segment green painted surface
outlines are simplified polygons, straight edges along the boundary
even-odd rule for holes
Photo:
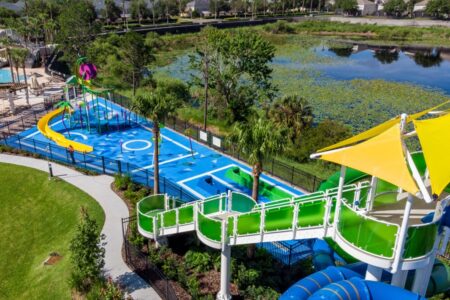
[[[221,231],[222,225],[221,221],[214,220],[207,217],[200,213],[198,215],[198,223],[199,231],[206,237],[212,240],[220,242],[221,240]]]
[[[326,208],[326,200],[318,200],[318,201],[302,203],[299,204],[299,208],[297,225],[299,228],[313,226],[318,226],[323,225]]]
[[[253,212],[255,213],[250,213],[238,216],[237,219],[237,233],[240,235],[255,233],[256,233],[260,232],[261,214],[260,212]]]
[[[338,229],[342,236],[349,242],[358,248],[374,254],[390,258],[393,257],[394,247],[396,239],[396,234],[398,230],[397,226],[385,224],[371,219],[365,218],[350,209],[346,206],[342,204],[341,208],[341,212]]]
[[[164,227],[168,227],[175,226],[176,224],[176,211],[174,210],[169,210],[171,211],[167,211],[162,214],[163,219],[163,223]]]
[[[234,217],[228,217],[227,222],[227,234],[228,236],[232,236],[233,235],[234,225]]]
[[[141,200],[138,205],[139,211],[145,214],[146,213],[152,210],[159,209],[164,209],[164,195],[152,195]]]
[[[190,205],[185,207],[179,208],[179,224],[185,224],[192,223],[193,221],[193,205]]]
[[[206,202],[203,203],[203,213],[206,215],[219,212],[220,210],[220,199],[213,199],[215,200],[210,200]]]
[[[256,205],[255,201],[248,196],[243,194],[238,193],[234,193],[232,194],[231,205],[231,209],[232,211],[241,212],[243,213],[251,211],[255,206]]]
[[[153,233],[153,217],[149,217],[140,213],[138,215],[139,226],[143,229],[148,232]]]
[[[289,206],[285,207],[268,209],[265,212],[265,223],[264,230],[267,232],[271,231],[280,230],[292,229],[293,220],[294,212],[294,206]]]
[[[406,259],[411,258],[420,257],[426,254],[432,250],[437,232],[438,226],[434,223],[418,227],[409,227],[405,246],[405,250],[402,257]]]
[[[225,172],[225,177],[235,182],[240,185],[252,190],[253,184],[253,177],[249,174],[243,171],[238,167],[231,167]],[[293,197],[289,193],[285,192],[274,186],[269,184],[264,181],[260,180],[259,185],[259,196],[263,196],[267,198],[271,201],[276,200]]]

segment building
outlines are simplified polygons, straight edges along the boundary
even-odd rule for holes
[[[363,16],[368,15],[372,15],[376,13],[377,11],[377,4],[368,0],[357,0],[357,7],[359,14]]]

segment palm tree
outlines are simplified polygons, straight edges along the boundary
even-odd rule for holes
[[[238,151],[242,152],[252,166],[253,183],[252,192],[252,198],[258,203],[259,187],[259,182],[260,176],[263,170],[263,162],[267,159],[283,151],[285,145],[280,131],[268,120],[264,118],[259,118],[249,123],[237,123],[233,129],[231,140],[237,145]],[[253,258],[256,245],[252,244],[247,247],[247,254],[248,258]]]
[[[159,150],[160,128],[160,124],[164,122],[168,118],[174,115],[175,111],[180,107],[181,103],[180,99],[175,94],[158,87],[155,90],[139,89],[137,95],[133,98],[132,109],[133,111],[142,115],[152,120],[153,124],[152,130],[154,146],[153,144],[154,152],[153,164],[154,174],[154,187],[153,185],[154,194],[159,194]]]
[[[12,48],[11,50],[10,48],[10,53],[11,61],[15,69],[16,73],[16,78],[18,83],[20,83],[19,68],[20,60],[20,56],[17,50],[17,48]]]
[[[273,123],[281,128],[284,128],[288,130],[288,136],[290,141],[294,143],[296,139],[300,136],[303,130],[311,125],[313,120],[313,110],[307,100],[298,95],[288,95],[276,100],[269,111],[269,116]]]
[[[239,151],[248,158],[248,162],[253,166],[253,179],[252,198],[258,202],[259,186],[259,179],[263,169],[263,163],[266,159],[274,156],[284,150],[284,140],[280,131],[268,120],[261,117],[248,123],[237,123],[233,129],[231,140],[235,142]]]
[[[66,111],[68,111],[70,116],[70,114],[72,110],[72,106],[69,101],[61,101],[56,104],[57,109],[58,108],[62,108],[63,109],[62,118],[62,123],[68,134],[70,138],[70,131],[67,127],[64,121],[66,115]],[[70,122],[71,122],[69,117],[69,127],[71,127]]]
[[[12,82],[15,83],[13,68],[13,64],[11,56],[11,53],[10,42],[8,38],[1,38],[0,41],[0,45],[6,49],[6,54],[10,68],[11,78]]]
[[[29,98],[28,83],[26,74],[25,67],[26,60],[29,54],[29,50],[25,48],[15,48],[17,49],[13,49],[18,60],[18,64],[22,67],[23,74],[25,83],[27,86],[25,90],[26,94],[26,99],[27,105],[30,105]]]

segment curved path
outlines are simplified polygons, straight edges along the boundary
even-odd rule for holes
[[[121,219],[129,216],[128,209],[123,200],[114,193],[110,187],[114,179],[110,176],[103,175],[97,176],[88,176],[67,167],[52,162],[53,171],[54,175],[77,187],[85,192],[95,199],[101,206],[105,213],[105,222],[101,233],[106,234],[105,257],[105,271],[107,276],[111,276],[114,280],[118,281],[133,298],[137,300],[142,299],[161,299],[154,289],[135,273],[130,270],[123,260],[121,253],[123,240],[122,235]],[[43,171],[48,173],[48,168],[47,161],[26,157],[0,154],[0,162],[14,164],[29,167]]]

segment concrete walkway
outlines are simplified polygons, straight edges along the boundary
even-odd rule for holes
[[[114,280],[118,281],[134,299],[161,299],[154,289],[135,273],[131,271],[122,258],[121,252],[123,240],[122,235],[121,219],[129,216],[128,209],[124,202],[111,190],[110,186],[113,181],[113,177],[104,175],[96,176],[88,176],[69,168],[52,162],[54,175],[77,187],[85,192],[95,199],[101,206],[105,213],[105,221],[102,233],[106,235],[105,256],[105,271],[107,276],[111,276]],[[14,164],[29,167],[43,171],[48,173],[48,168],[47,161],[26,157],[0,154],[0,162]]]

